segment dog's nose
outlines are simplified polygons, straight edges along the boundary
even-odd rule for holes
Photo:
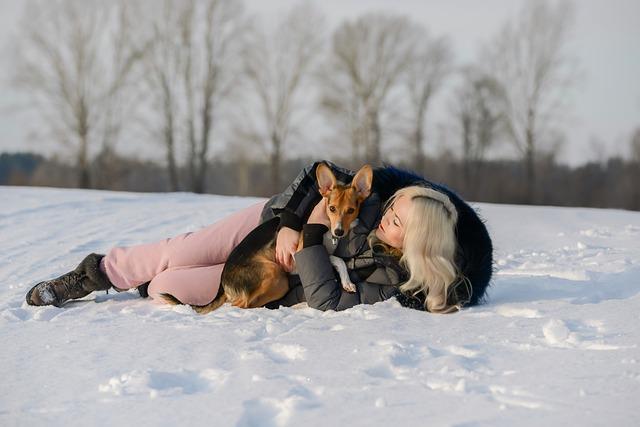
[[[344,230],[342,229],[336,229],[335,231],[334,229],[334,234],[339,237],[343,236],[344,232]]]

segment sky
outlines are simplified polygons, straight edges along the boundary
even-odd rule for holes
[[[564,122],[567,141],[557,158],[561,162],[573,165],[614,156],[628,156],[628,141],[635,128],[640,127],[640,50],[637,42],[640,38],[638,19],[640,15],[640,2],[636,0],[582,0],[574,3],[576,11],[575,24],[569,43],[571,53],[579,63],[580,73],[569,96],[571,109]],[[457,64],[461,65],[475,60],[480,45],[493,36],[507,19],[516,16],[523,0],[487,0],[480,2],[472,0],[451,0],[447,2],[431,0],[416,1],[406,0],[325,0],[317,3],[326,15],[330,28],[334,27],[345,19],[352,19],[363,13],[373,11],[386,11],[404,14],[425,25],[433,35],[448,37],[451,41]],[[14,92],[5,79],[0,86],[0,151],[41,151],[48,154],[59,149],[54,144],[34,139],[30,130],[35,117],[21,111],[17,112],[15,107],[24,104],[24,95]],[[12,35],[17,32],[23,2],[19,0],[0,0],[0,63],[10,64],[7,51]],[[297,0],[245,1],[247,11],[273,20],[288,10]],[[447,121],[447,89],[434,98],[431,120],[427,130],[427,139],[437,139],[437,127]],[[143,146],[139,149],[153,157],[154,147]],[[5,76],[11,65],[3,67]]]

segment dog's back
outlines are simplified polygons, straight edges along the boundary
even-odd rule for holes
[[[224,291],[226,298],[232,305],[243,308],[259,307],[271,301],[283,297],[288,290],[288,282],[286,273],[283,269],[275,260],[275,240],[280,219],[276,217],[261,224],[252,231],[243,240],[229,255],[222,273],[221,282],[221,287]]]

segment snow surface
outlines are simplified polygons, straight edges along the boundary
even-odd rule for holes
[[[226,306],[206,316],[198,315],[187,306],[169,307],[139,298],[136,293],[99,293],[61,307],[29,307],[23,302],[26,291],[36,282],[71,270],[89,251],[104,252],[114,245],[134,245],[193,230],[253,203],[256,199],[179,193],[151,194],[0,186],[0,425],[184,425],[191,422],[238,426],[408,425],[413,426],[640,425],[640,352],[638,348],[640,312],[640,213],[627,211],[476,204],[494,239],[497,270],[487,303],[452,315],[432,315],[400,307],[394,300],[340,312],[322,312],[306,308],[240,310]]]

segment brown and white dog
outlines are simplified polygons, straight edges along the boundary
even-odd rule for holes
[[[258,226],[233,250],[225,264],[218,293],[212,302],[204,306],[191,306],[199,313],[207,313],[218,308],[228,301],[234,306],[242,308],[256,308],[281,298],[289,291],[287,273],[276,261],[275,253],[278,219],[275,218]],[[355,224],[363,202],[370,195],[373,176],[372,168],[368,165],[363,166],[355,175],[350,184],[340,184],[327,164],[321,163],[316,169],[316,176],[320,193],[326,201],[326,213],[329,219],[331,236],[336,239],[344,237]],[[355,285],[350,281],[345,263],[342,259],[331,255],[330,260],[340,275],[341,286],[347,291],[355,293]],[[163,295],[166,302],[177,304],[181,303],[171,295]],[[302,236],[297,249],[302,249]]]

